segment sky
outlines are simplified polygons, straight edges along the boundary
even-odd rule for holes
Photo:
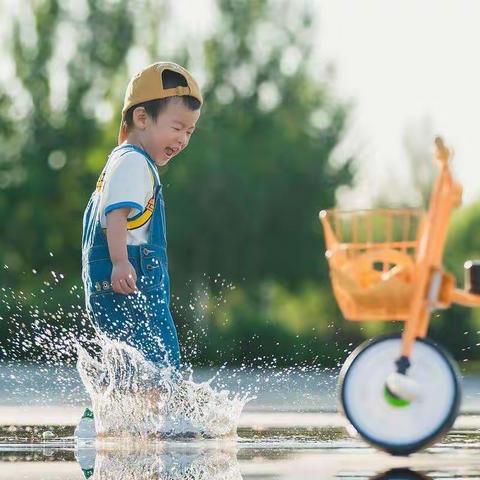
[[[370,207],[381,197],[391,203],[410,203],[413,207],[419,199],[412,186],[410,165],[404,139],[408,131],[424,152],[424,167],[435,168],[430,161],[434,136],[440,134],[454,150],[452,169],[464,187],[464,202],[469,203],[480,198],[480,168],[477,142],[480,108],[480,0],[303,0],[312,7],[317,18],[312,72],[321,82],[325,76],[325,64],[330,63],[334,68],[335,74],[332,86],[337,98],[352,105],[346,137],[338,151],[338,158],[355,155],[357,175],[354,189],[340,191],[337,197],[340,206],[346,208]],[[208,33],[215,21],[214,0],[176,0],[169,4],[177,25],[193,40]]]
[[[480,109],[480,0],[302,0],[311,5],[317,17],[311,73],[320,81],[324,80],[326,63],[333,64],[335,72],[332,87],[337,98],[352,105],[345,139],[338,149],[338,158],[351,154],[355,156],[357,173],[354,190],[341,190],[338,195],[340,206],[347,208],[369,207],[380,197],[386,197],[393,202],[412,203],[416,201],[411,184],[408,155],[403,138],[408,131],[416,137],[427,157],[435,134],[440,134],[455,151],[452,167],[458,179],[464,186],[464,202],[469,203],[480,198],[480,169],[477,143]],[[167,5],[173,16],[171,38],[175,38],[179,29],[189,41],[192,57],[196,58],[201,42],[195,41],[209,34],[216,20],[214,0],[174,0]],[[26,26],[30,20],[26,9],[14,0],[0,0],[0,11],[4,20],[8,11],[19,11]],[[132,72],[141,67],[146,60],[139,46],[131,51],[127,61]],[[0,80],[8,81],[13,89],[13,68],[4,57],[0,71]],[[62,0],[78,8],[85,0]],[[202,83],[202,70],[193,64],[194,72]],[[8,22],[4,21],[0,33],[8,32]]]
[[[316,42],[316,62],[332,61],[335,66],[336,76],[334,87],[338,96],[353,103],[346,148],[357,155],[359,173],[354,191],[340,195],[340,203],[357,207],[368,206],[381,191],[388,191],[392,198],[400,199],[409,194],[409,175],[407,155],[402,141],[407,129],[422,137],[423,133],[426,148],[433,141],[425,124],[430,125],[431,135],[440,134],[455,151],[452,167],[458,179],[464,186],[464,202],[468,203],[480,198],[479,128],[480,124],[480,1],[469,0],[315,0],[315,4],[319,18],[320,26]]]

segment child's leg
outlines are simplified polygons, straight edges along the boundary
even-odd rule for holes
[[[132,313],[131,298],[127,296],[113,292],[106,292],[93,295],[89,298],[88,314],[94,326],[110,339],[130,343],[134,329],[134,319]]]
[[[177,369],[180,369],[180,352],[176,329],[169,308],[164,289],[159,287],[137,296],[132,300],[132,307],[135,320],[135,329],[133,333],[133,346],[140,350],[148,360],[163,366],[171,366]]]
[[[89,314],[96,327],[110,339],[124,342],[138,349],[148,360],[166,366],[170,365],[178,369],[180,365],[180,352],[176,329],[169,308],[164,289],[160,287],[138,295],[133,294],[128,296],[111,292],[90,296]]]

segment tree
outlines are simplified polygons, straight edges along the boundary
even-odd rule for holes
[[[342,168],[334,168],[330,162],[335,148],[342,136],[347,112],[345,107],[330,95],[328,83],[313,75],[310,63],[312,39],[314,34],[311,12],[283,2],[220,0],[218,4],[220,13],[219,27],[205,43],[205,70],[208,76],[204,90],[205,104],[199,127],[187,152],[169,167],[165,176],[171,263],[178,285],[188,279],[203,279],[204,272],[213,277],[218,273],[236,282],[244,281],[253,288],[266,279],[280,281],[294,290],[308,280],[326,280],[326,265],[322,262],[323,248],[318,213],[320,209],[334,206],[336,187],[351,182],[350,164],[347,158]],[[290,9],[289,15],[281,14]]]
[[[244,292],[245,306],[235,304],[232,322],[257,311],[262,300],[252,292],[284,292],[300,293],[308,283],[306,298],[311,299],[312,283],[325,287],[328,281],[318,210],[334,206],[336,188],[351,182],[350,159],[344,159],[339,168],[331,161],[345,125],[348,110],[330,94],[330,86],[310,61],[313,35],[317,34],[310,9],[290,2],[218,0],[219,21],[213,34],[193,48],[182,40],[181,28],[176,34],[177,51],[171,59],[205,74],[203,115],[188,150],[161,173],[166,198],[170,264],[177,307],[203,289],[216,294],[221,290],[218,275],[226,278]],[[80,249],[81,219],[84,208],[109,151],[115,146],[122,97],[128,80],[127,63],[141,55],[147,62],[165,58],[165,43],[158,19],[167,23],[169,11],[160,0],[146,0],[137,2],[89,0],[84,10],[75,3],[49,0],[31,3],[32,24],[16,17],[10,44],[16,70],[15,82],[21,95],[12,96],[13,89],[0,86],[0,135],[7,148],[0,151],[0,215],[15,219],[15,226],[2,232],[0,246],[3,262],[9,266],[5,283],[11,287],[28,291],[37,281],[30,273],[32,268],[48,274],[53,262],[60,266],[68,281],[57,287],[51,307],[72,301],[66,289],[80,282]],[[188,315],[179,315],[189,329],[195,319]],[[238,323],[246,337],[251,334],[248,326]],[[67,39],[75,38],[70,54]],[[289,305],[301,304],[288,296]]]
[[[85,19],[80,19],[56,0],[31,3],[32,26],[21,17],[14,18],[13,35],[11,39],[11,51],[16,69],[15,81],[21,98],[11,98],[12,90],[6,85],[0,86],[0,134],[7,147],[0,152],[1,190],[0,216],[14,220],[3,230],[0,240],[0,249],[3,262],[9,266],[11,286],[25,286],[31,276],[21,276],[22,272],[30,273],[32,268],[42,271],[49,268],[52,260],[49,252],[54,252],[57,262],[64,271],[79,278],[81,225],[82,213],[98,172],[87,161],[102,138],[102,129],[95,112],[101,97],[118,68],[123,62],[132,38],[132,26],[126,6],[126,0],[115,3],[89,1]],[[64,61],[68,42],[72,42],[71,57]],[[33,43],[25,38],[37,39]],[[24,103],[23,112],[19,104]]]
[[[167,210],[170,264],[173,278],[172,291],[178,296],[176,316],[195,329],[209,328],[207,356],[219,362],[219,352],[230,351],[222,359],[231,362],[254,358],[259,348],[271,355],[290,354],[294,344],[310,344],[311,333],[299,328],[298,335],[275,318],[273,304],[286,289],[302,298],[310,298],[311,284],[315,282],[322,299],[317,305],[327,307],[317,312],[316,323],[332,323],[332,329],[317,337],[303,355],[312,359],[335,334],[333,325],[340,316],[326,319],[323,313],[335,310],[329,283],[318,211],[334,206],[336,189],[351,182],[351,160],[345,158],[341,167],[334,167],[331,161],[344,130],[347,108],[330,95],[330,84],[318,75],[310,62],[313,35],[317,35],[310,10],[301,5],[284,2],[219,0],[219,25],[204,45],[204,67],[207,77],[204,93],[205,102],[201,118],[188,150],[163,173]],[[297,308],[295,322],[310,323],[314,319],[302,317],[310,312]],[[229,291],[219,278],[233,283],[237,290]],[[197,305],[192,309],[182,309],[182,304]]]

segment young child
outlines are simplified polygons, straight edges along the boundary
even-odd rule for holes
[[[165,165],[187,147],[198,120],[203,99],[197,83],[187,70],[174,63],[158,62],[147,67],[131,79],[126,91],[117,146],[110,155],[84,212],[82,242],[82,272],[87,312],[95,327],[109,338],[123,341],[141,351],[146,359],[160,365],[180,367],[180,351],[175,327],[169,308],[170,287],[168,270],[165,213],[161,182],[156,167]]]

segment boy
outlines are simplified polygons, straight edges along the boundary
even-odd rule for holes
[[[203,100],[198,85],[187,70],[174,63],[158,62],[147,67],[131,79],[126,91],[117,146],[110,155],[89,201],[83,219],[82,250],[82,271],[87,311],[94,326],[109,338],[123,341],[141,351],[146,359],[161,365],[180,368],[180,354],[176,331],[169,307],[169,279],[166,246],[166,226],[162,188],[156,166],[163,166],[187,147],[199,116]]]

